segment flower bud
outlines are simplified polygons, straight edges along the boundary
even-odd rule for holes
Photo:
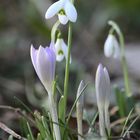
[[[105,42],[104,47],[104,53],[106,57],[110,57],[119,58],[120,56],[120,47],[118,42],[116,38],[113,34],[109,34]]]

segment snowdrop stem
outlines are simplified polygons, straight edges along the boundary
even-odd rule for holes
[[[54,132],[55,136],[55,140],[61,140],[60,132],[58,118],[56,107],[56,105],[54,101],[53,95],[54,94],[50,93],[48,95],[50,103],[50,110],[52,119]]]
[[[131,95],[130,85],[129,80],[128,71],[126,59],[125,55],[125,51],[124,38],[122,33],[120,33],[119,38],[120,45],[121,47],[121,60],[123,71],[124,76],[125,88],[127,96],[130,97]]]
[[[51,31],[51,42],[53,42],[54,44],[55,40],[55,36],[57,29],[60,24],[59,19],[54,25]]]
[[[126,94],[129,98],[132,94],[130,89],[130,85],[129,80],[128,71],[126,59],[125,54],[125,46],[123,33],[121,31],[118,25],[113,21],[109,21],[109,25],[111,25],[117,33],[119,38],[119,41],[121,49],[121,63],[123,71],[124,79]]]
[[[72,24],[73,23],[69,22],[68,35],[68,55],[67,53],[68,56],[66,60],[65,74],[64,89],[64,110],[63,121],[65,118],[66,110],[67,100],[68,92],[68,88],[69,74],[70,59],[70,55],[72,43]]]

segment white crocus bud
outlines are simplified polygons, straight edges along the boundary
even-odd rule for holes
[[[64,59],[64,56],[67,61],[68,53],[68,47],[62,38],[57,38],[55,45],[55,46],[56,60],[60,62],[61,61]],[[71,57],[70,59],[70,64],[71,62]]]
[[[74,6],[70,0],[60,0],[56,2],[49,7],[45,15],[45,18],[48,19],[52,17],[57,14],[58,14],[59,20],[61,24],[65,24],[69,21],[68,20],[72,22],[76,22],[77,18],[77,12]]]
[[[97,103],[99,114],[99,124],[100,134],[102,137],[106,137],[107,136],[106,131],[107,130],[108,135],[110,132],[110,126],[109,111],[108,111],[110,100],[109,100],[111,92],[110,84],[110,80],[109,75],[106,68],[103,68],[102,64],[99,64],[98,68],[97,69],[95,82],[96,94],[97,99]]]
[[[77,121],[78,133],[79,134],[81,134],[79,135],[78,136],[78,140],[83,140],[83,139],[80,135],[83,135],[83,129],[82,125],[83,115],[83,111],[84,97],[83,92],[82,94],[85,85],[83,81],[81,81],[78,88],[77,93],[77,97],[76,97],[78,100],[76,106]]]
[[[110,57],[119,58],[120,56],[120,47],[118,42],[116,38],[113,34],[109,34],[105,42],[104,47],[104,53],[106,57]]]

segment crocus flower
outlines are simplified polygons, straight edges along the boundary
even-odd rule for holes
[[[52,84],[54,80],[55,75],[55,71],[56,57],[54,51],[52,47],[49,47],[43,48],[41,45],[37,51],[33,46],[32,44],[31,46],[30,53],[32,62],[35,70],[40,80],[46,89],[47,89],[48,93],[52,91]]]
[[[60,23],[65,24],[68,22],[69,19],[71,22],[76,22],[77,18],[77,12],[74,6],[70,0],[60,0],[56,2],[49,7],[45,15],[45,18],[48,19],[52,17],[57,14],[58,14],[58,16]]]
[[[120,54],[120,47],[118,42],[116,38],[113,34],[109,34],[105,42],[104,47],[104,53],[106,57],[110,57],[119,58]]]
[[[55,137],[56,140],[61,140],[59,125],[56,124],[58,124],[58,120],[57,111],[55,103],[53,96],[53,88],[52,90],[53,83],[55,76],[55,70],[56,58],[54,50],[53,43],[52,44],[51,42],[50,47],[43,48],[41,45],[37,51],[31,44],[31,46],[30,53],[32,62],[35,70],[40,80],[44,86],[45,88],[48,92],[48,96],[50,104],[50,106],[49,107],[53,123],[54,121],[53,125]]]
[[[97,103],[99,114],[99,121],[100,135],[104,137],[105,135],[106,137],[106,129],[109,135],[110,132],[110,124],[108,108],[109,108],[109,100],[111,92],[110,84],[110,80],[108,72],[106,68],[103,68],[103,67],[100,63],[97,69],[95,83],[96,93],[97,99]]]
[[[61,61],[65,58],[63,57],[65,57],[67,61],[68,53],[68,47],[62,38],[57,38],[55,45],[55,46],[56,60],[60,62]],[[70,64],[71,62],[71,57],[70,59]]]

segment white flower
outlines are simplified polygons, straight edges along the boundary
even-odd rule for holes
[[[62,38],[58,38],[56,41],[55,46],[56,60],[60,62],[61,61],[64,59],[64,56],[67,61],[68,53],[68,47]],[[70,59],[70,64],[71,62],[71,57]]]
[[[68,22],[69,19],[71,22],[76,22],[77,18],[77,12],[74,6],[71,2],[70,0],[60,0],[56,2],[49,7],[45,15],[45,18],[48,19],[52,17],[57,14],[58,14],[58,16],[60,23],[65,24]]]
[[[118,42],[116,38],[113,34],[109,34],[105,42],[104,47],[104,53],[106,57],[110,57],[119,58],[120,56],[120,47]]]
[[[105,136],[107,135],[106,133],[106,129],[109,135],[110,132],[110,123],[109,114],[108,110],[110,101],[109,100],[111,92],[110,84],[110,80],[108,72],[106,68],[103,68],[102,64],[99,64],[98,68],[97,69],[95,83],[96,95],[97,99],[97,103],[99,114],[99,120],[100,134],[101,136]]]

